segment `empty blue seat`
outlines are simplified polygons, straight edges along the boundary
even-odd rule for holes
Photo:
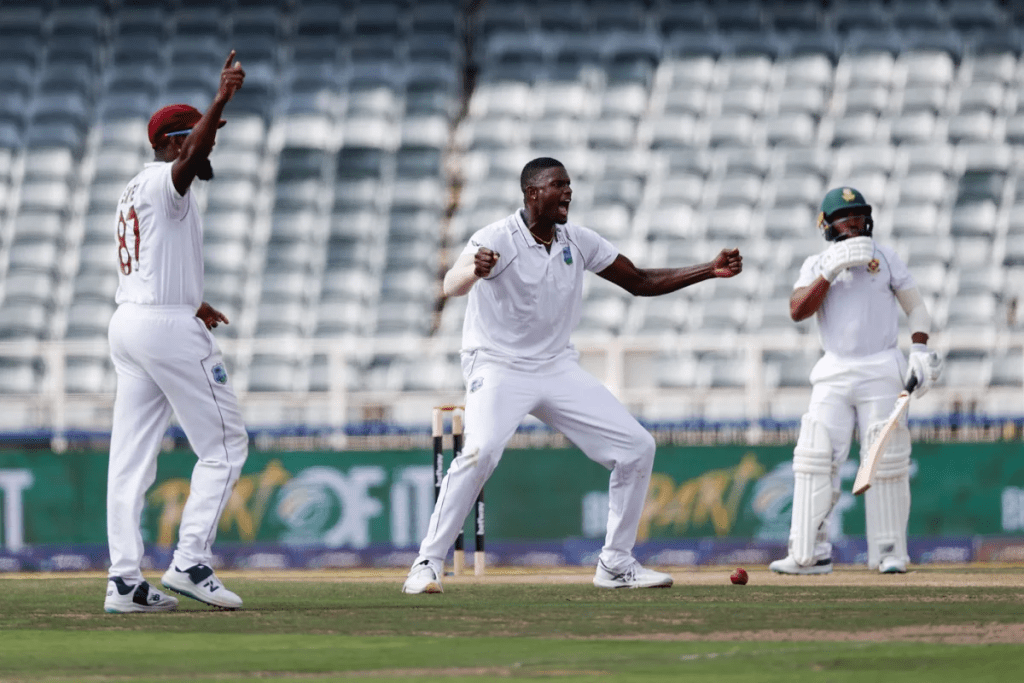
[[[66,147],[74,151],[77,157],[81,152],[84,142],[84,132],[77,123],[65,122],[57,122],[53,123],[34,123],[28,126],[24,140],[28,146],[49,147]]]
[[[995,2],[967,0],[953,0],[948,7],[948,20],[950,25],[960,31],[972,31],[982,29],[995,29],[1004,25],[1007,17]]]
[[[112,18],[112,31],[115,36],[130,38],[134,40],[159,39],[163,37],[168,28],[169,21],[164,8],[156,5],[144,6],[133,4],[120,7],[114,14]]]
[[[766,18],[774,27],[778,31],[796,34],[805,34],[819,32],[824,26],[824,14],[820,6],[815,3],[776,3],[772,7]]]
[[[110,50],[113,64],[127,67],[147,65],[158,67],[163,67],[166,60],[166,51],[161,43],[157,42],[159,35],[150,33],[142,37],[131,35],[118,36],[112,40]]]
[[[244,41],[259,38],[271,39],[276,45],[283,28],[283,17],[280,9],[271,5],[264,5],[255,7],[235,8],[229,16],[232,34],[238,45],[244,45]],[[240,50],[240,54],[244,54],[244,51]]]
[[[655,14],[655,20],[664,36],[670,36],[675,33],[701,33],[716,27],[716,16],[704,2],[691,2],[689,3],[667,3]]]
[[[960,34],[956,31],[939,28],[908,29],[903,35],[903,51],[941,52],[949,54],[955,61],[959,62],[964,52],[964,42]]]
[[[355,5],[352,12],[353,20],[353,34],[361,36],[376,36],[382,40],[395,39],[403,32],[403,16],[406,10],[398,4],[386,3],[378,0],[373,2],[362,2]]]
[[[797,57],[812,54],[818,54],[825,55],[834,64],[838,61],[841,50],[841,42],[839,36],[833,32],[827,31],[816,31],[812,32],[799,32],[792,36],[787,52],[788,56]]]
[[[41,5],[26,4],[21,6],[5,7],[0,17],[0,36],[4,39],[13,36],[41,36],[43,30],[46,25],[44,10]]]
[[[70,35],[66,36],[53,36],[47,41],[46,50],[47,65],[86,65],[94,69],[98,67],[103,47],[102,40],[94,36],[78,35]]]
[[[664,45],[665,54],[683,58],[697,56],[707,56],[715,59],[719,58],[726,49],[726,45],[720,35],[714,32],[696,31],[679,31],[671,34],[666,37]]]
[[[841,33],[848,33],[856,31],[871,32],[880,32],[892,28],[892,20],[884,6],[877,2],[865,2],[861,3],[841,5],[835,8],[831,13],[832,22],[836,30]]]

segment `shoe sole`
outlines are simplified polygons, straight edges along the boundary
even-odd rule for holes
[[[832,573],[833,566],[830,560],[819,560],[817,563],[808,567],[793,571],[779,568],[775,566],[775,562],[769,564],[769,570],[775,573],[783,575],[822,575]]]
[[[104,606],[104,612],[112,614],[148,613],[161,612],[167,612],[176,610],[179,605],[175,605],[171,607],[146,608],[141,606],[137,609],[117,609]]]
[[[423,590],[417,591],[408,591],[403,585],[402,594],[439,594],[444,593],[442,588],[437,582],[433,582],[424,586]]]
[[[620,589],[624,588],[633,589],[656,588],[668,588],[673,587],[674,581],[655,583],[657,584],[622,584],[610,582],[605,583],[595,580],[594,583],[595,587],[606,589]]]
[[[230,611],[236,610],[242,605],[227,605],[219,604],[197,596],[187,590],[176,587],[164,582],[162,582],[163,587],[179,594],[190,598],[202,603],[221,610]]]

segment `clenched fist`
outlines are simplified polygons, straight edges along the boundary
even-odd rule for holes
[[[712,262],[714,276],[720,278],[729,278],[739,274],[742,270],[742,257],[738,249],[723,249]]]
[[[475,255],[474,262],[474,273],[477,277],[484,278],[488,276],[493,268],[496,264],[500,255],[498,253],[484,247],[480,247]]]

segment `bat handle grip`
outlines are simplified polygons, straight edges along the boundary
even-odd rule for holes
[[[918,379],[916,375],[912,375],[907,383],[905,388],[908,393],[912,393],[918,384]]]

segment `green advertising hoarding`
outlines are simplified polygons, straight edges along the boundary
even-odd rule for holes
[[[252,451],[223,516],[218,537],[219,542],[309,543],[338,548],[363,548],[370,544],[388,544],[398,548],[416,547],[433,507],[433,486],[429,451],[271,453]],[[659,448],[638,540],[720,538],[784,541],[788,533],[792,484],[790,446],[663,447]],[[1020,443],[917,444],[913,454],[910,536],[968,536],[1024,533],[1024,460]],[[603,537],[607,508],[608,472],[574,449],[508,450],[487,487],[487,539],[511,541]],[[11,550],[38,544],[105,544],[106,453],[97,452],[0,451],[0,548]],[[173,545],[195,458],[189,451],[172,451],[160,455],[157,480],[148,493],[143,516],[144,537],[149,544]],[[831,529],[833,536],[864,534],[863,500],[848,493],[856,471],[855,459],[842,467],[843,491]]]

